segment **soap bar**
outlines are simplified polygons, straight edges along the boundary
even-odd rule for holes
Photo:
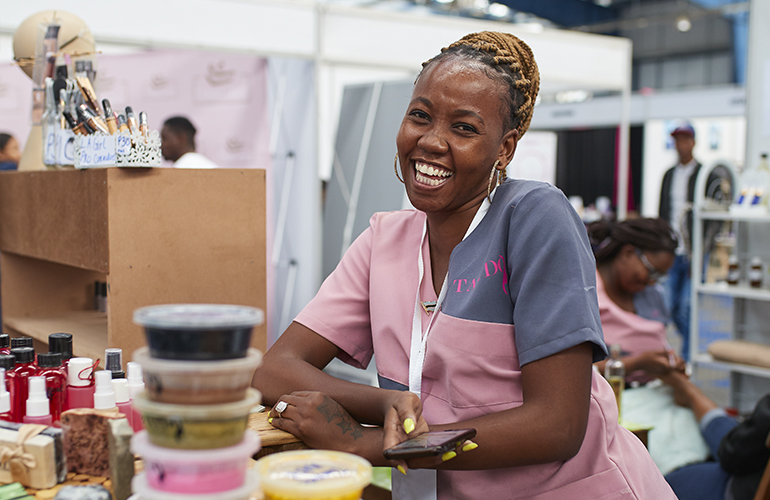
[[[100,485],[88,485],[86,486],[66,486],[60,489],[54,498],[54,500],[111,500],[111,495],[109,491]]]
[[[70,471],[97,476],[110,477],[109,444],[111,430],[109,422],[113,420],[125,419],[124,415],[119,413],[85,408],[79,408],[66,411],[61,415],[61,423],[64,434],[63,445],[68,467]]]
[[[8,483],[19,482],[25,486],[38,489],[51,488],[66,478],[67,467],[63,450],[62,430],[53,428],[45,428],[38,426],[0,421],[0,483]],[[26,439],[20,446],[17,442],[31,429],[42,429],[42,432]]]
[[[112,480],[112,488],[116,500],[127,500],[131,495],[131,482],[133,478],[135,469],[133,455],[130,449],[130,444],[133,434],[133,430],[127,419],[113,419],[109,420],[110,431],[109,440],[109,454],[110,476]]]

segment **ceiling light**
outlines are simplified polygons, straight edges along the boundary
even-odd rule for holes
[[[503,4],[497,3],[493,3],[488,6],[488,11],[490,15],[495,17],[502,18],[508,16],[510,13],[510,8]]]
[[[676,19],[676,25],[677,29],[681,32],[687,32],[691,29],[692,25],[690,18],[685,14],[681,14]]]

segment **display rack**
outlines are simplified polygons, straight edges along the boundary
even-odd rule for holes
[[[0,258],[3,329],[14,336],[27,335],[45,344],[51,332],[73,333],[75,355],[103,359],[105,347],[122,347],[127,362],[135,349],[145,344],[142,330],[132,322],[133,311],[140,306],[168,303],[231,303],[266,308],[265,171],[257,169],[124,169],[114,168],[28,172],[3,172],[0,176]],[[108,282],[108,312],[94,310],[94,282]],[[257,327],[251,344],[264,351],[266,344],[266,326]]]
[[[696,196],[693,207],[691,319],[691,344],[690,358],[696,367],[730,372],[730,404],[743,411],[752,409],[757,399],[770,390],[770,369],[749,365],[715,360],[706,350],[708,346],[701,345],[701,321],[703,317],[701,309],[701,298],[708,296],[724,296],[732,299],[731,338],[770,345],[770,280],[767,271],[770,260],[770,213],[737,213],[728,211],[726,206],[723,211],[706,208],[705,197],[707,179],[712,169],[702,168],[698,175],[695,190]],[[735,239],[734,254],[738,257],[741,270],[741,279],[737,285],[729,285],[725,282],[704,283],[704,225],[715,221],[731,224]],[[760,289],[749,286],[747,278],[748,265],[753,256],[759,256],[765,264],[764,285]],[[727,166],[736,181],[739,177],[728,164]]]

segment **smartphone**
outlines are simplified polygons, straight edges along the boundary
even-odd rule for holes
[[[431,431],[406,440],[391,448],[384,450],[383,455],[388,459],[406,459],[422,457],[437,456],[454,449],[464,441],[473,438],[476,434],[476,429],[460,429],[458,430]]]

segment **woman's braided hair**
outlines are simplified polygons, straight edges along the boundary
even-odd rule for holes
[[[516,36],[508,33],[484,31],[467,35],[442,50],[440,54],[424,63],[420,76],[430,65],[453,56],[459,58],[478,62],[486,66],[485,71],[491,79],[499,81],[510,90],[504,99],[507,109],[503,108],[503,123],[506,130],[518,129],[520,139],[528,129],[532,118],[534,106],[539,89],[539,71],[530,47]],[[506,177],[505,169],[501,174]]]
[[[588,224],[587,228],[590,242],[597,262],[599,264],[613,260],[618,254],[624,245],[629,244],[644,251],[661,251],[674,252],[678,245],[677,237],[668,222],[659,218],[641,218],[625,220],[621,222],[605,221],[599,221]]]

